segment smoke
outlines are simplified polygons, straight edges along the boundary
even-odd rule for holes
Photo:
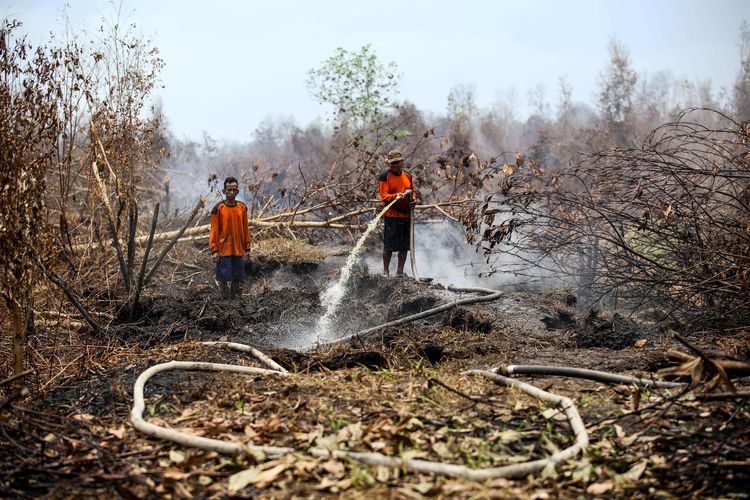
[[[277,346],[303,351],[313,349],[320,344],[374,325],[385,319],[358,314],[362,304],[372,304],[373,297],[367,294],[376,293],[371,287],[352,287],[352,280],[364,279],[360,273],[368,274],[381,272],[382,263],[381,245],[370,238],[371,245],[364,247],[365,234],[357,241],[361,248],[368,248],[368,254],[360,260],[355,249],[345,257],[331,257],[312,274],[302,275],[284,268],[277,270],[270,280],[272,289],[320,287],[321,305],[325,313],[321,316],[307,314],[300,316],[291,315],[286,317],[283,323],[268,326],[265,335],[265,341]],[[518,274],[509,270],[529,266],[523,259],[513,257],[508,254],[493,255],[492,265],[488,265],[486,256],[466,241],[462,225],[448,221],[440,223],[417,224],[415,228],[415,250],[419,275],[447,287],[449,285],[498,289],[541,289],[564,285],[560,281],[544,275],[536,268],[533,273]],[[330,275],[333,268],[342,268],[336,282],[327,283],[325,277]],[[343,298],[348,298],[347,307],[338,307]],[[390,271],[394,271],[395,259],[392,260]],[[371,221],[373,228],[377,225],[378,219]],[[405,270],[410,274],[409,260]],[[356,264],[364,260],[363,268]],[[498,268],[498,272],[490,273]]]
[[[500,253],[491,255],[489,261],[482,251],[478,251],[474,245],[468,243],[462,226],[452,221],[446,221],[439,223],[415,224],[415,250],[417,270],[420,278],[431,278],[433,282],[445,286],[480,287],[498,289],[508,288],[517,289],[539,289],[566,286],[567,284],[538,268],[518,272],[528,266],[523,257]],[[382,270],[382,256],[377,253],[369,255],[366,262],[371,269]],[[408,258],[404,270],[411,275]]]

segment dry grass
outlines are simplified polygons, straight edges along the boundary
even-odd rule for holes
[[[275,261],[287,265],[314,264],[322,262],[325,256],[323,249],[309,244],[303,241],[277,237],[259,241],[254,246],[252,252],[253,256],[268,261]]]
[[[669,393],[642,392],[641,409],[633,411],[631,390],[601,386],[589,381],[545,380],[553,392],[574,397],[591,434],[592,444],[587,454],[539,476],[520,481],[498,480],[479,483],[389,468],[363,465],[353,461],[315,458],[304,452],[311,445],[462,464],[480,468],[539,458],[568,443],[573,437],[558,413],[527,395],[460,374],[470,360],[452,368],[411,357],[387,369],[299,370],[286,379],[186,372],[163,375],[149,382],[146,420],[206,437],[297,448],[299,453],[275,459],[263,456],[228,457],[150,439],[126,425],[130,389],[137,374],[153,364],[178,358],[255,364],[239,354],[191,343],[156,347],[141,355],[131,355],[86,382],[51,396],[45,401],[52,406],[66,405],[66,412],[77,415],[54,421],[60,429],[36,425],[39,415],[18,408],[4,430],[25,446],[35,446],[44,435],[45,457],[58,457],[58,461],[45,466],[64,476],[56,481],[42,467],[30,466],[25,475],[0,475],[11,491],[24,492],[32,485],[60,496],[102,497],[118,494],[130,497],[163,496],[243,496],[269,498],[421,498],[425,496],[460,498],[564,498],[588,496],[650,497],[655,489],[687,494],[708,489],[716,494],[735,493],[745,477],[738,467],[746,461],[747,407],[686,400],[670,401]],[[250,469],[261,473],[244,488],[233,491],[234,476]],[[88,459],[94,447],[101,462]],[[69,440],[58,437],[62,428]]]

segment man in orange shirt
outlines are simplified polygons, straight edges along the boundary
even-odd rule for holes
[[[241,298],[241,284],[244,279],[244,256],[250,253],[250,237],[247,205],[235,199],[239,192],[238,181],[235,177],[227,177],[224,182],[223,193],[226,197],[212,209],[211,216],[209,247],[212,259],[216,264],[216,278],[219,284],[221,299],[236,298]],[[231,282],[231,289],[227,284]]]
[[[385,206],[401,195],[403,197],[387,210],[384,216],[384,242],[383,259],[384,273],[388,276],[392,252],[398,252],[397,261],[397,276],[403,277],[405,263],[410,244],[410,223],[411,209],[416,203],[417,195],[411,174],[403,170],[404,158],[400,151],[394,149],[389,152],[386,160],[390,168],[378,176],[378,183],[380,198]],[[403,195],[408,189],[411,193],[405,196]]]

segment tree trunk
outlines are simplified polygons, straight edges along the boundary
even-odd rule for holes
[[[27,337],[31,320],[29,313],[31,309],[30,299],[23,298],[21,303],[11,300],[8,305],[10,310],[11,316],[13,335],[13,349],[14,365],[13,374],[21,373],[24,369],[24,364],[26,355]]]

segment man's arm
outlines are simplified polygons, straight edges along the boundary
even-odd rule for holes
[[[397,193],[389,193],[388,188],[387,182],[381,180],[378,184],[380,197],[381,201],[386,204],[391,202],[397,197]]]
[[[211,256],[215,261],[218,260],[218,250],[219,222],[218,207],[211,211],[210,222],[209,248]]]
[[[245,254],[249,254],[251,249],[251,238],[249,228],[249,216],[248,211],[245,205],[244,228],[245,253]]]

